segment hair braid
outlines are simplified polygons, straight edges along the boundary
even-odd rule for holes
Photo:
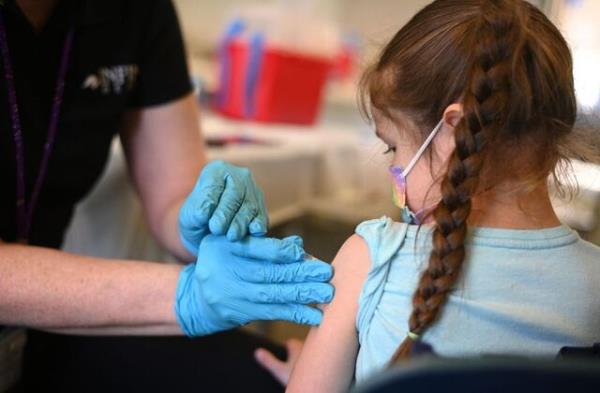
[[[522,98],[527,96],[514,87],[513,71],[523,46],[521,23],[513,1],[501,1],[486,1],[474,22],[473,55],[463,96],[463,118],[455,129],[455,149],[450,157],[447,172],[441,183],[442,199],[432,213],[436,223],[432,237],[433,246],[427,268],[422,274],[412,300],[413,308],[409,321],[410,332],[421,335],[437,318],[461,272],[465,256],[465,240],[467,233],[467,220],[471,211],[471,198],[478,188],[479,175],[485,159],[485,146],[511,123],[527,115],[529,104],[515,109],[511,102],[517,93]],[[393,357],[392,362],[409,357],[412,350],[413,339],[407,337],[400,346]],[[507,7],[509,2],[514,7]]]

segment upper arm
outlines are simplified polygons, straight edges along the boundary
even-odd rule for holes
[[[311,330],[298,361],[293,371],[287,391],[292,392],[300,391],[321,392],[344,392],[348,390],[352,383],[356,358],[358,350],[358,339],[355,324],[358,307],[359,296],[370,266],[369,250],[365,241],[359,235],[354,235],[347,240],[338,253],[333,263],[335,273],[332,282],[335,288],[335,296],[331,303],[324,307],[324,315],[321,325]]]
[[[147,6],[144,10],[144,25],[137,49],[137,79],[128,102],[129,111],[124,114],[121,132],[121,137],[134,183],[141,197],[150,226],[156,233],[156,225],[161,223],[168,208],[176,201],[185,197],[191,190],[204,163],[204,152],[200,133],[196,102],[193,95],[187,65],[184,47],[176,11],[171,0],[146,1]]]
[[[205,161],[204,148],[199,127],[199,120],[195,100],[192,94],[183,98],[158,106],[133,110],[125,114],[121,136],[133,182],[141,198],[150,226],[155,230],[161,223],[167,210],[176,202],[182,200],[191,190]]]

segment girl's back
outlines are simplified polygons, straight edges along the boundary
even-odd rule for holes
[[[537,230],[522,230],[475,228],[468,235],[465,268],[455,290],[451,292],[439,320],[421,338],[433,347],[441,356],[476,356],[488,354],[518,354],[528,356],[556,356],[562,346],[588,346],[600,339],[600,248],[581,239],[578,234],[566,226]],[[401,340],[406,336],[413,292],[431,249],[431,229],[395,222],[387,218],[362,223],[355,232],[366,242],[369,250],[370,267],[360,294],[356,323],[360,348],[356,365],[357,382],[386,366]]]

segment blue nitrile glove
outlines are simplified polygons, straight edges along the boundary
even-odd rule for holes
[[[285,320],[301,324],[318,325],[322,316],[321,311],[307,305],[315,303],[329,303],[333,296],[333,287],[327,283],[331,278],[333,273],[330,264],[314,260],[304,260],[305,254],[300,237],[292,237],[281,240],[272,238],[247,237],[237,242],[231,242],[223,236],[207,235],[202,241],[197,262],[187,266],[181,271],[176,291],[175,310],[178,322],[183,332],[189,336],[201,336],[237,327],[256,320]]]
[[[179,212],[179,231],[183,244],[190,253],[197,255],[199,245],[203,238],[210,233],[217,235],[226,235],[229,240],[234,241],[242,239],[248,234],[255,236],[264,236],[268,228],[268,217],[262,192],[255,183],[249,169],[237,167],[222,161],[213,161],[205,166],[192,192],[187,198]]]

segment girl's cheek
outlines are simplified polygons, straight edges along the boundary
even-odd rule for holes
[[[407,143],[401,144],[403,143],[396,143],[396,151],[394,152],[393,165],[398,165],[404,168],[406,167],[414,155],[416,150],[412,148],[412,146]]]

